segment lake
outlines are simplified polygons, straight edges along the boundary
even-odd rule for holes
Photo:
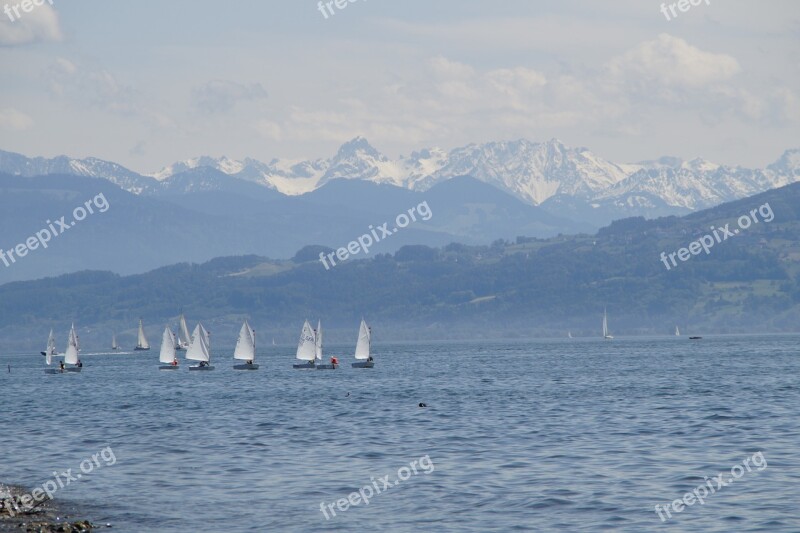
[[[55,497],[96,523],[111,523],[114,531],[602,531],[799,531],[800,525],[800,335],[707,337],[700,341],[677,338],[560,339],[513,342],[374,344],[375,369],[351,369],[352,345],[326,348],[344,363],[337,371],[293,370],[294,346],[259,347],[258,372],[233,372],[231,353],[212,353],[213,372],[157,371],[158,350],[133,354],[82,354],[82,374],[44,375],[42,356],[27,354],[0,355],[0,480],[33,488],[55,478],[52,472],[80,473],[88,458],[92,471],[55,492]],[[724,472],[727,479],[738,464],[738,479],[697,501],[662,521],[653,507],[669,505]],[[113,450],[113,464],[96,455],[103,449]]]

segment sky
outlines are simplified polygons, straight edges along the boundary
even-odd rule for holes
[[[47,0],[16,17],[12,8],[20,2],[0,0],[12,14],[0,13],[0,149],[35,156],[94,157],[114,161],[146,174],[173,162],[202,155],[258,159],[331,157],[342,143],[360,135],[391,158],[432,146],[450,149],[472,143],[521,139],[543,142],[556,137],[569,146],[583,146],[614,162],[635,162],[670,155],[690,159],[701,156],[715,163],[762,167],[777,159],[785,149],[800,148],[800,3],[795,0],[694,0],[685,11],[651,0],[587,1],[363,0],[326,7],[313,0],[166,0]]]

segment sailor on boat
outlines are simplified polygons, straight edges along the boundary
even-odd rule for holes
[[[200,367],[204,367],[208,366],[209,363],[206,361],[200,361],[199,364]]]
[[[331,359],[331,364],[334,365],[338,365],[339,361],[337,360],[339,359],[334,356],[332,356]]]
[[[59,362],[60,370],[63,372],[65,368],[64,362],[63,360]]]
[[[172,366],[178,366],[178,361],[176,357],[171,363]]]
[[[80,368],[83,366],[81,361],[79,359],[76,364],[77,367]]]

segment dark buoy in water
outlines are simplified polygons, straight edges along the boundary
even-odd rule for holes
[[[418,406],[422,408],[423,408],[428,406],[424,403],[419,403],[419,405]]]
[[[347,392],[346,395],[346,397],[349,397],[350,396],[350,392]]]

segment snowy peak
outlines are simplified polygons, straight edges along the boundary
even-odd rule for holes
[[[162,181],[176,174],[201,167],[209,167],[229,175],[239,173],[245,168],[246,164],[242,162],[230,159],[224,156],[217,158],[206,156],[202,156],[175,163],[161,169],[160,171],[150,174],[150,176],[160,181]]]

